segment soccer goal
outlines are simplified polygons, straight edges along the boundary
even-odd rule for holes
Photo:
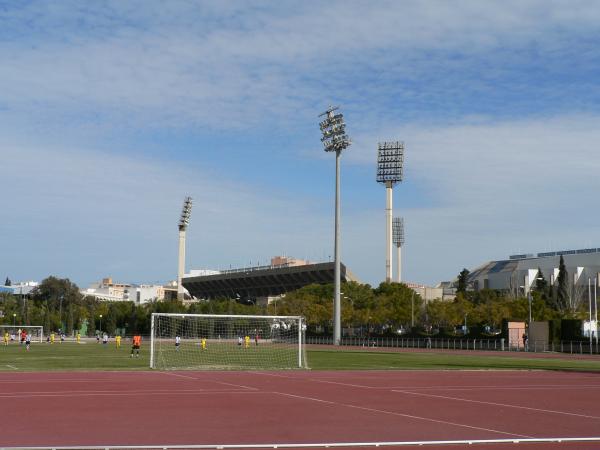
[[[215,315],[192,314],[153,313],[151,320],[151,344],[150,367],[163,370],[190,369],[242,370],[247,369],[260,370],[308,368],[306,359],[303,317],[296,316]]]
[[[8,333],[12,340],[13,335],[16,342],[20,341],[20,337],[19,335],[20,331],[24,330],[30,335],[33,342],[43,342],[43,326],[23,325],[0,325],[0,336],[4,336],[5,333]]]

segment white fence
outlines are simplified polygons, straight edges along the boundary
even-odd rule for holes
[[[529,341],[525,346],[521,341],[509,344],[507,340],[501,339],[432,338],[390,337],[342,337],[341,346],[392,348],[409,348],[455,350],[507,351],[514,352],[522,351],[537,352],[555,352],[575,354],[600,354],[600,345],[596,342],[592,342],[591,347],[589,341],[563,341],[556,343],[550,343],[543,341]],[[307,345],[333,345],[333,338],[329,336],[306,336]]]

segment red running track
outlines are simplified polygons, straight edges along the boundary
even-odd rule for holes
[[[150,372],[88,372],[0,373],[0,447],[29,446],[280,444],[361,442],[576,437],[600,437],[600,374],[533,371],[342,371],[234,372]],[[520,444],[521,448],[600,448],[599,442],[582,444]],[[474,446],[468,448],[507,448],[494,445]]]

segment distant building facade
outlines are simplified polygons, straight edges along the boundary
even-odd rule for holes
[[[86,289],[80,291],[82,295],[94,297],[102,301],[131,301],[137,304],[142,304],[156,300],[164,300],[165,296],[165,287],[161,285],[147,285],[143,284],[139,285],[126,283],[117,283],[113,282],[112,278],[108,277],[97,283],[93,283]]]
[[[39,286],[39,282],[33,281],[27,281],[23,282],[14,283],[9,286],[0,286],[0,292],[6,293],[14,295],[29,296],[33,290]]]
[[[455,289],[438,284],[437,286],[433,287],[427,286],[422,284],[407,282],[405,284],[422,298],[426,302],[437,300],[453,300],[455,297]]]
[[[551,285],[555,284],[558,276],[560,256],[563,257],[568,276],[568,283],[571,291],[580,291],[586,289],[590,280],[592,284],[598,279],[600,272],[600,248],[585,249],[529,254],[512,255],[508,259],[488,262],[472,270],[469,275],[468,280],[469,288],[476,290],[487,289],[502,290],[510,292],[515,295],[525,295],[534,287],[540,272],[542,277]]]

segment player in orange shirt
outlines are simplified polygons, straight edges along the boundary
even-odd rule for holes
[[[132,341],[131,359],[134,355],[134,350],[136,353],[136,357],[139,357],[139,352],[141,345],[141,335],[134,335]]]

